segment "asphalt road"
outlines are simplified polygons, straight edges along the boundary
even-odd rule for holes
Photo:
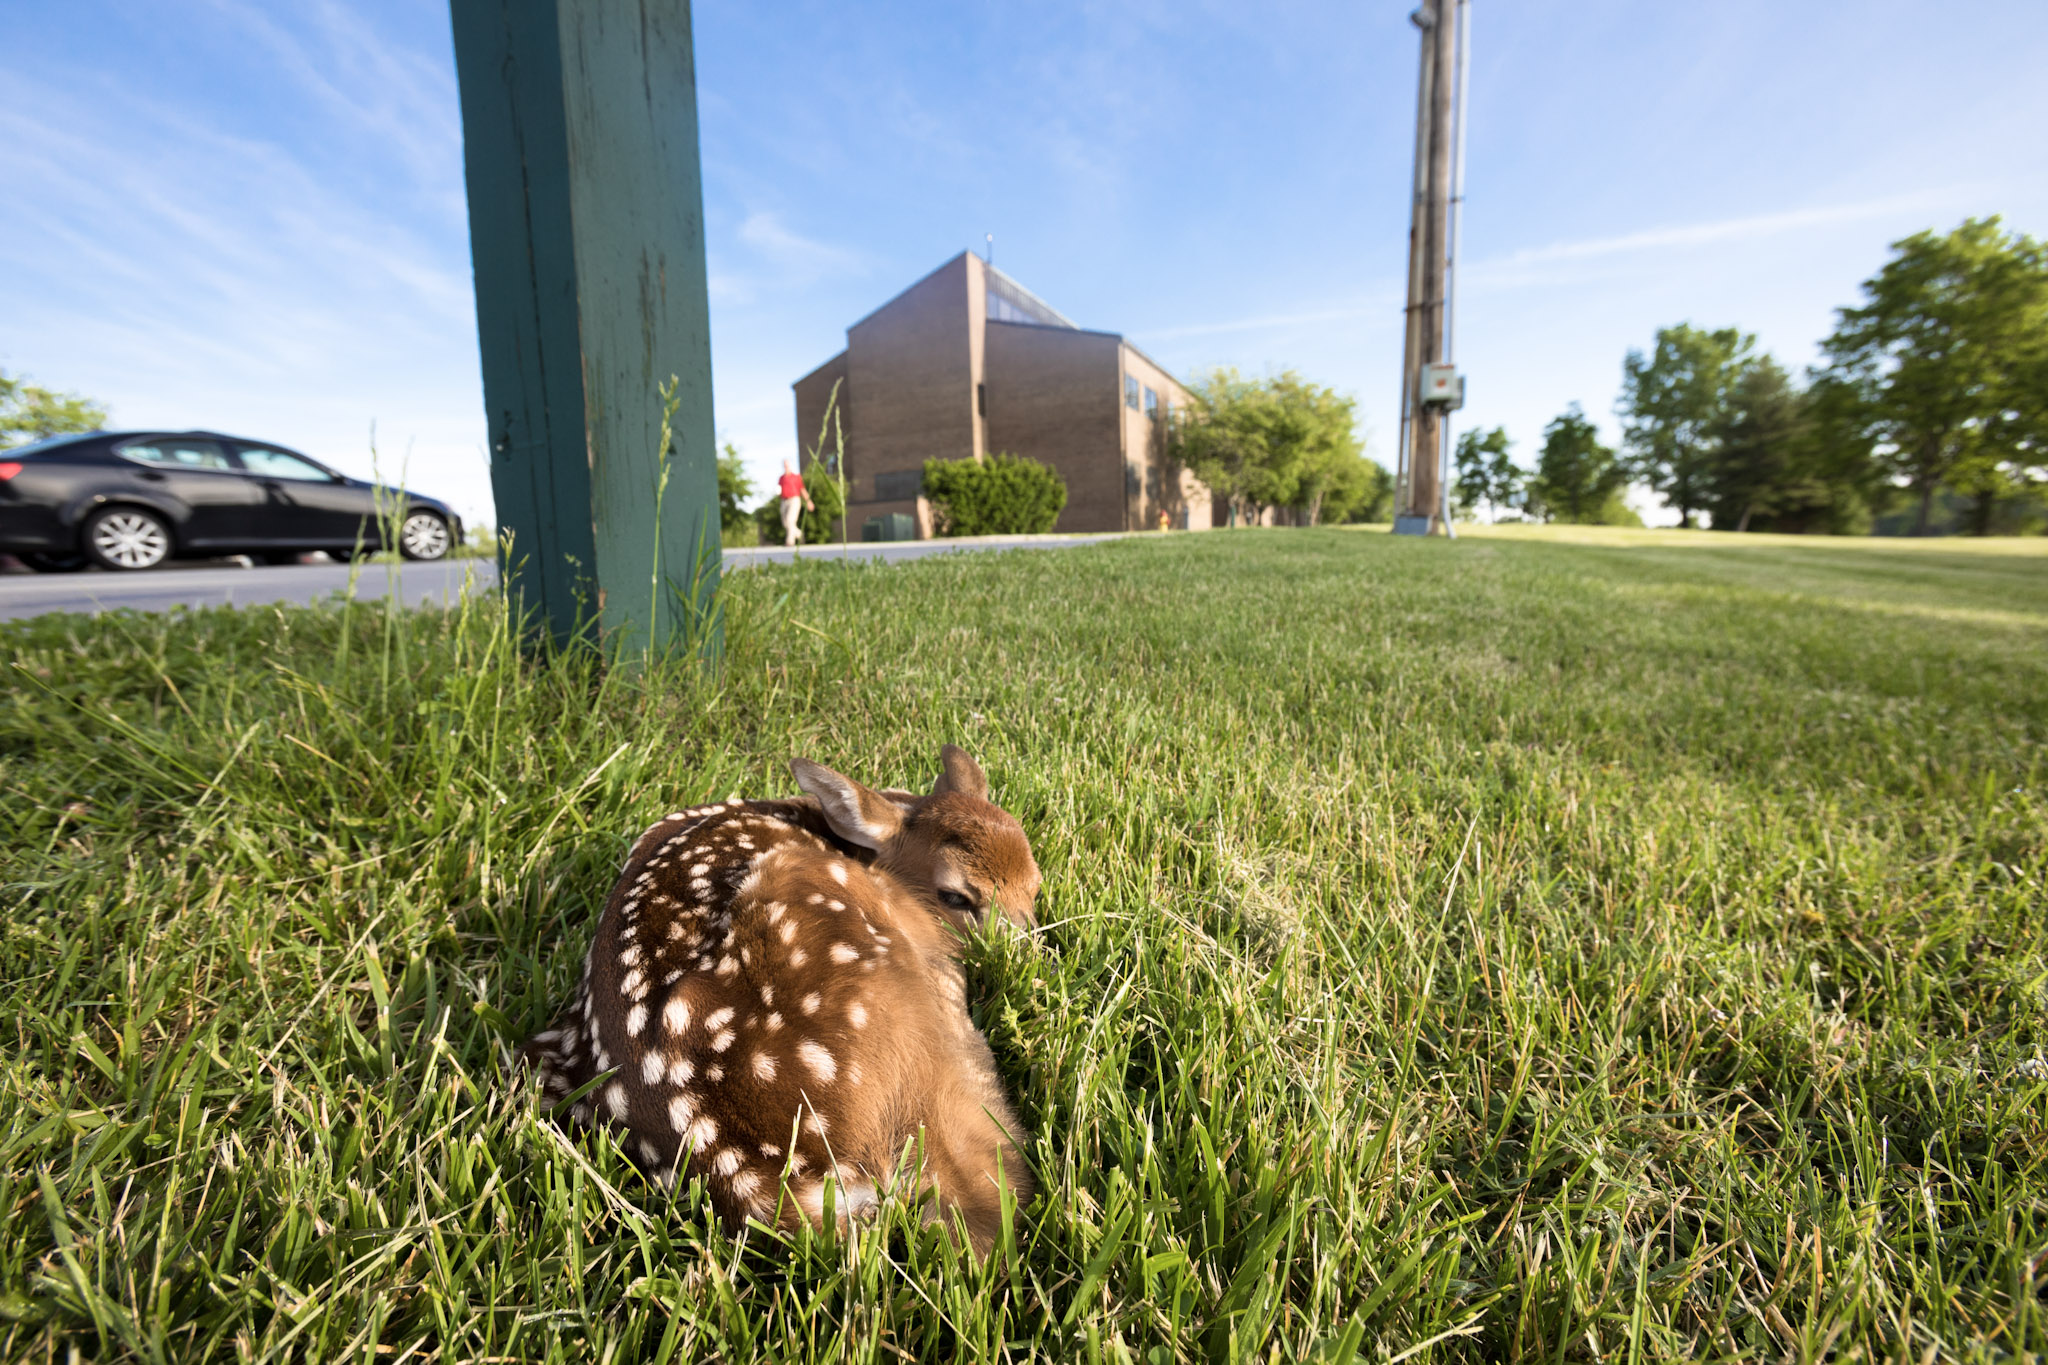
[[[198,562],[138,573],[0,574],[0,621],[56,612],[97,614],[109,610],[163,611],[178,606],[253,605],[281,602],[308,604],[336,598],[348,590],[351,568],[345,564],[311,564],[246,568],[218,562]],[[480,591],[497,585],[496,565],[489,560],[465,559],[426,564],[364,565],[356,572],[355,595],[358,600],[384,600],[395,590],[407,605],[454,602],[464,590]],[[880,560],[891,562],[970,550],[1062,548],[1116,538],[1109,535],[1082,536],[998,537],[805,548],[795,552],[808,560]],[[728,550],[723,561],[728,572],[767,562],[790,562],[792,551],[775,547]]]

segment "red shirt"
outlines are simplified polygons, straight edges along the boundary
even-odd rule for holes
[[[779,477],[780,496],[784,499],[801,498],[804,494],[804,486],[801,476],[794,473],[785,473]]]

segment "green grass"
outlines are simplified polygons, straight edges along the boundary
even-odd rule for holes
[[[1977,1359],[2048,1350],[2048,562],[2039,543],[1928,546],[1625,533],[1474,536],[1454,545],[1339,530],[1217,533],[869,568],[804,563],[730,578],[724,674],[521,662],[492,603],[449,613],[273,609],[42,620],[0,628],[5,1060],[0,1060],[0,1357],[11,1359],[1210,1360]],[[967,744],[1031,835],[1046,877],[1039,939],[1003,938],[976,958],[981,1018],[1029,1125],[1043,1190],[1014,1243],[980,1266],[895,1215],[853,1239],[724,1238],[697,1192],[652,1189],[607,1144],[562,1138],[507,1083],[507,1047],[563,1000],[627,839],[662,812],[711,795],[787,793],[786,757],[805,753],[873,783],[927,783],[942,741]]]

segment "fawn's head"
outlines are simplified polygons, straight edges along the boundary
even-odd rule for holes
[[[1001,914],[1019,926],[1030,927],[1041,878],[1022,827],[1014,817],[989,801],[987,776],[965,751],[948,743],[941,749],[941,772],[929,796],[883,795],[807,759],[794,759],[791,766],[800,788],[820,802],[826,821],[840,838],[875,851],[875,865],[920,892],[935,912],[963,929],[981,926],[991,914]]]

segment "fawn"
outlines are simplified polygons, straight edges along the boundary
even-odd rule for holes
[[[823,1225],[830,1178],[833,1222],[870,1214],[908,1171],[928,1221],[961,1216],[974,1249],[984,1253],[1000,1233],[1003,1184],[1022,1207],[1034,1192],[1015,1117],[987,1044],[966,1013],[961,947],[994,914],[1029,928],[1041,878],[1020,823],[989,801],[986,775],[962,749],[946,744],[932,793],[877,792],[803,758],[790,765],[807,798],[719,803],[671,814],[637,839],[602,914],[570,1007],[520,1048],[554,1103],[608,1071],[612,1077],[569,1108],[573,1125],[611,1124],[659,1182],[702,1176],[721,1219],[735,1231],[751,1217],[792,1230],[800,1219]]]

